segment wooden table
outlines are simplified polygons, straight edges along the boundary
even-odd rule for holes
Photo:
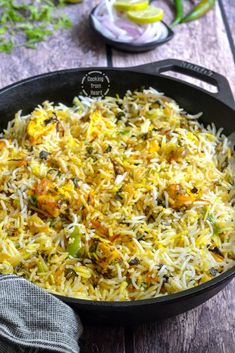
[[[229,79],[232,90],[235,96],[235,0],[218,0],[215,10],[199,21],[177,27],[174,39],[167,44],[149,53],[131,55],[110,49],[90,31],[87,19],[89,11],[97,1],[91,0],[84,0],[83,4],[70,6],[68,10],[75,24],[74,28],[70,31],[56,33],[54,37],[39,46],[37,50],[18,48],[10,55],[0,54],[0,88],[23,78],[48,71],[66,68],[88,66],[130,66],[170,58],[180,58],[201,65],[225,75]],[[130,328],[117,327],[113,328],[105,327],[85,327],[83,336],[81,340],[81,353],[195,353],[235,353],[235,280],[223,291],[203,305],[189,312],[164,321]],[[160,5],[165,9],[167,21],[172,18],[171,1],[158,0]],[[185,1],[185,5],[189,6],[191,1]]]

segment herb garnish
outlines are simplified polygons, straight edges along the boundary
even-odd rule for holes
[[[68,16],[58,11],[58,8],[63,6],[67,0],[60,0],[56,2],[49,0],[33,0],[27,1],[23,0],[18,2],[15,0],[0,0],[0,52],[11,53],[13,48],[23,46],[29,48],[35,48],[38,43],[43,41],[54,33],[54,31],[63,28],[71,28],[72,23]]]

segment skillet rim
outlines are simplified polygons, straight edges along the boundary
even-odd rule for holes
[[[164,303],[173,302],[179,300],[183,300],[191,296],[191,297],[201,293],[210,288],[210,289],[225,281],[230,280],[235,276],[235,264],[233,267],[221,274],[214,278],[206,282],[191,288],[178,292],[171,294],[169,294],[154,298],[148,298],[139,300],[127,301],[100,301],[85,299],[81,299],[73,297],[65,296],[53,293],[56,297],[68,303],[73,304],[87,305],[101,307],[110,308],[114,307],[117,308],[134,307],[138,307],[144,305],[150,305]]]
[[[145,64],[136,66],[128,67],[99,66],[77,67],[47,72],[36,75],[30,76],[18,81],[12,83],[0,89],[0,95],[6,93],[10,90],[22,85],[36,81],[44,78],[63,75],[70,73],[96,71],[121,72],[129,73],[139,75],[144,75],[156,77],[163,79],[167,81],[187,86],[206,95],[227,107],[228,108],[235,113],[235,107],[234,102],[228,103],[223,102],[222,98],[218,97],[216,93],[211,92],[201,87],[171,76],[163,75],[159,72],[149,73],[151,72],[145,72],[143,69],[152,63],[147,63]],[[227,79],[223,75],[217,74],[223,77],[227,82]],[[176,59],[172,61],[177,61]]]
[[[82,299],[61,295],[47,291],[49,293],[67,303],[83,305],[93,307],[110,309],[115,308],[120,309],[128,307],[137,307],[145,305],[149,305],[172,302],[179,300],[183,300],[201,293],[222,283],[231,280],[235,275],[235,264],[233,267],[214,278],[204,283],[182,291],[171,294],[164,295],[160,297],[137,300],[129,301],[98,301],[86,299]],[[32,83],[48,77],[59,76],[63,76],[69,73],[84,72],[88,71],[103,70],[109,72],[123,72],[158,77],[167,81],[187,86],[203,93],[226,107],[235,113],[235,109],[225,103],[214,94],[202,88],[179,79],[168,76],[164,76],[158,73],[143,72],[143,68],[137,66],[133,67],[91,67],[71,68],[67,69],[57,70],[28,77],[24,79],[20,80],[0,89],[0,96],[3,95],[12,89],[18,89],[25,84]]]

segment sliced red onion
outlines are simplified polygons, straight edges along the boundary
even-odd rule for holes
[[[115,21],[116,26],[125,30],[129,33],[132,37],[137,39],[142,33],[143,32],[143,28],[142,27],[132,23],[129,21],[125,19],[120,18]]]
[[[104,26],[102,25],[102,21],[101,23],[93,14],[92,18],[93,17],[94,24],[97,30],[98,31],[100,32],[108,38],[113,39],[114,35],[113,33]]]
[[[136,24],[130,21],[123,13],[116,11],[113,5],[116,0],[105,0],[99,4],[93,14],[93,18],[94,24],[97,30],[108,38],[115,41],[122,42],[141,44],[148,43],[154,41],[160,41],[166,38],[168,34],[168,30],[166,26],[161,22],[157,22],[146,25],[142,25]]]
[[[142,33],[142,35],[134,42],[139,43],[146,43],[154,40],[155,41],[160,41],[167,37],[168,33],[168,30],[165,25],[161,22],[157,22],[155,23],[150,24],[146,27],[146,31]]]
[[[116,25],[116,22],[111,21],[108,17],[104,17],[104,19],[102,21],[102,25],[110,30],[116,37],[120,37],[120,36],[128,34],[127,31],[121,28]]]
[[[114,20],[114,6],[113,6],[116,0],[105,0],[105,2],[106,8],[111,20]]]

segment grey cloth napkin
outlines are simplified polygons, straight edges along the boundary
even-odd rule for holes
[[[0,276],[0,353],[42,353],[56,352],[65,353],[79,353],[78,340],[82,332],[82,325],[79,318],[73,310],[67,305],[55,297],[45,291],[22,278],[11,275]]]

